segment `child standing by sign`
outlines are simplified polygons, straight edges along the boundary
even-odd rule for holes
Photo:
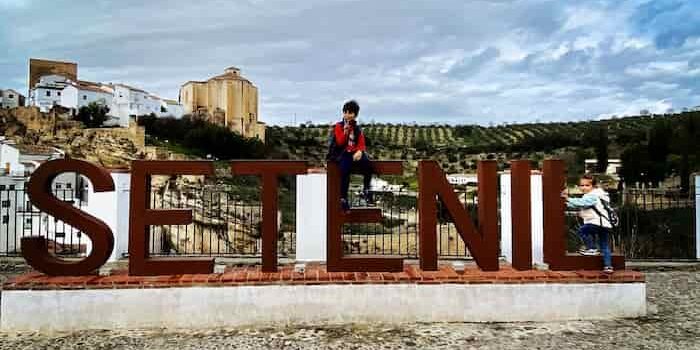
[[[370,185],[372,173],[372,166],[366,152],[365,137],[356,120],[359,113],[359,106],[356,101],[352,100],[345,103],[342,110],[343,114],[343,120],[335,124],[331,132],[327,160],[338,162],[340,167],[341,177],[341,205],[344,210],[349,210],[348,192],[350,180],[350,173],[353,168],[357,169],[363,176],[363,191],[362,196],[369,205],[373,202],[370,190]]]
[[[566,199],[567,207],[575,209],[579,209],[579,215],[585,223],[579,228],[578,233],[586,246],[585,250],[579,252],[584,255],[599,255],[598,251],[594,246],[594,237],[598,236],[598,243],[603,255],[604,268],[604,272],[609,273],[613,273],[611,254],[608,241],[612,226],[611,219],[606,204],[610,201],[608,193],[598,187],[596,179],[590,175],[586,174],[581,177],[579,181],[579,189],[585,194],[580,198],[568,198],[566,191],[562,192],[562,196]]]

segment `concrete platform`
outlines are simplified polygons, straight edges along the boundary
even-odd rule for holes
[[[420,271],[416,266],[407,265],[401,273],[327,273],[323,265],[311,265],[302,273],[295,273],[292,266],[285,266],[277,273],[262,273],[258,267],[229,268],[224,274],[141,277],[129,276],[123,271],[110,276],[50,277],[35,273],[20,276],[6,283],[0,299],[0,330],[5,331],[67,331],[89,329],[145,328],[157,327],[178,328],[204,328],[278,323],[419,322],[494,322],[584,320],[642,316],[646,314],[646,291],[643,274],[632,271],[621,271],[609,276],[598,272],[516,271],[507,266],[496,272],[484,272],[471,265],[459,273],[446,264],[437,272]]]

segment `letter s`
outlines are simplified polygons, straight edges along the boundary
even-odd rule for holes
[[[28,187],[28,195],[34,206],[77,229],[85,233],[93,241],[92,250],[87,257],[79,261],[68,261],[58,258],[48,252],[46,238],[38,236],[34,236],[22,238],[21,247],[23,256],[30,265],[37,270],[49,275],[68,275],[73,276],[90,274],[104,264],[108,259],[114,247],[114,239],[112,231],[104,222],[57,198],[52,194],[51,187],[52,182],[60,173],[69,172],[76,172],[87,177],[92,182],[95,192],[101,192],[114,191],[114,183],[109,173],[104,169],[85,161],[70,159],[59,159],[50,161],[40,166],[31,176]]]

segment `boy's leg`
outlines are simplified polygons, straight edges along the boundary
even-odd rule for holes
[[[579,228],[578,233],[580,238],[581,238],[585,245],[586,249],[591,250],[591,249],[595,249],[593,241],[593,235],[595,232],[595,225],[591,224],[584,224]]]
[[[356,162],[356,166],[359,168],[359,172],[363,175],[363,189],[366,193],[370,190],[371,180],[373,172],[373,167],[367,155],[363,151],[363,154],[360,160]]]
[[[597,226],[597,231],[599,242],[600,249],[602,253],[603,257],[603,261],[604,267],[611,267],[612,265],[611,251],[609,245],[609,238],[610,230],[603,227]]]

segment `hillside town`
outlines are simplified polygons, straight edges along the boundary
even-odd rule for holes
[[[27,107],[36,107],[41,113],[47,113],[55,108],[64,108],[69,115],[76,115],[81,108],[93,104],[107,107],[109,120],[103,125],[128,128],[131,119],[144,115],[179,118],[186,114],[196,114],[211,123],[224,126],[246,137],[257,138],[264,141],[265,123],[258,120],[258,91],[254,84],[240,74],[240,69],[234,67],[226,68],[224,74],[213,77],[205,81],[188,81],[182,85],[177,100],[162,97],[138,87],[118,82],[96,82],[80,79],[78,63],[52,60],[29,58],[28,92],[26,96],[12,89],[0,90],[0,107],[5,109]]]

